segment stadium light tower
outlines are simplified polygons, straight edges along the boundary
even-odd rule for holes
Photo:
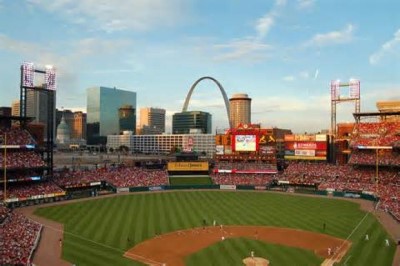
[[[360,81],[355,79],[350,79],[349,83],[341,83],[340,80],[331,81],[331,134],[336,138],[336,130],[337,132],[336,125],[336,104],[343,102],[354,102],[355,106],[355,113],[360,113]],[[348,88],[348,94],[341,94],[341,88]]]

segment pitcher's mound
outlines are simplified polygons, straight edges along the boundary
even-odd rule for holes
[[[244,259],[243,258],[243,263],[247,266],[267,266],[269,265],[269,261],[267,259],[259,257],[248,257]]]

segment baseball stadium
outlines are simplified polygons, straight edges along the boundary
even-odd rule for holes
[[[1,153],[0,157],[2,172],[0,197],[4,200],[0,206],[1,246],[0,265],[230,265],[400,265],[400,111],[368,113],[354,112],[354,124],[336,124],[336,103],[345,98],[337,96],[332,84],[332,133],[298,134],[272,128],[263,128],[257,124],[239,124],[215,136],[215,154],[210,158],[202,156],[195,150],[196,142],[191,140],[178,152],[167,155],[136,156],[128,154],[122,157],[106,154],[98,156],[77,152],[55,152],[52,143],[51,116],[46,128],[34,125],[23,111],[20,117],[0,116]],[[21,84],[21,95],[25,95],[29,87]],[[359,94],[346,100],[359,101]]]

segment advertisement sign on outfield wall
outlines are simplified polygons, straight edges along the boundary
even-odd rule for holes
[[[209,169],[209,167],[208,162],[168,162],[168,171],[208,171]]]
[[[236,185],[220,185],[220,190],[236,190]]]

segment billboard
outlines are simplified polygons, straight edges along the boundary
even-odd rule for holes
[[[285,138],[285,159],[292,160],[326,160],[327,158],[328,143],[327,142],[327,135],[321,134],[314,135],[285,135],[284,140]]]
[[[257,140],[256,135],[235,135],[235,151],[256,151],[257,146],[256,143],[257,143],[256,138]]]
[[[216,145],[216,154],[219,155],[223,155],[224,153],[224,146],[222,145]]]
[[[209,167],[208,162],[168,162],[168,171],[208,171],[209,169]]]
[[[327,145],[326,141],[324,142],[315,142],[317,141],[311,142],[306,142],[294,141],[292,142],[285,142],[285,149],[288,150],[325,150],[327,149]]]

